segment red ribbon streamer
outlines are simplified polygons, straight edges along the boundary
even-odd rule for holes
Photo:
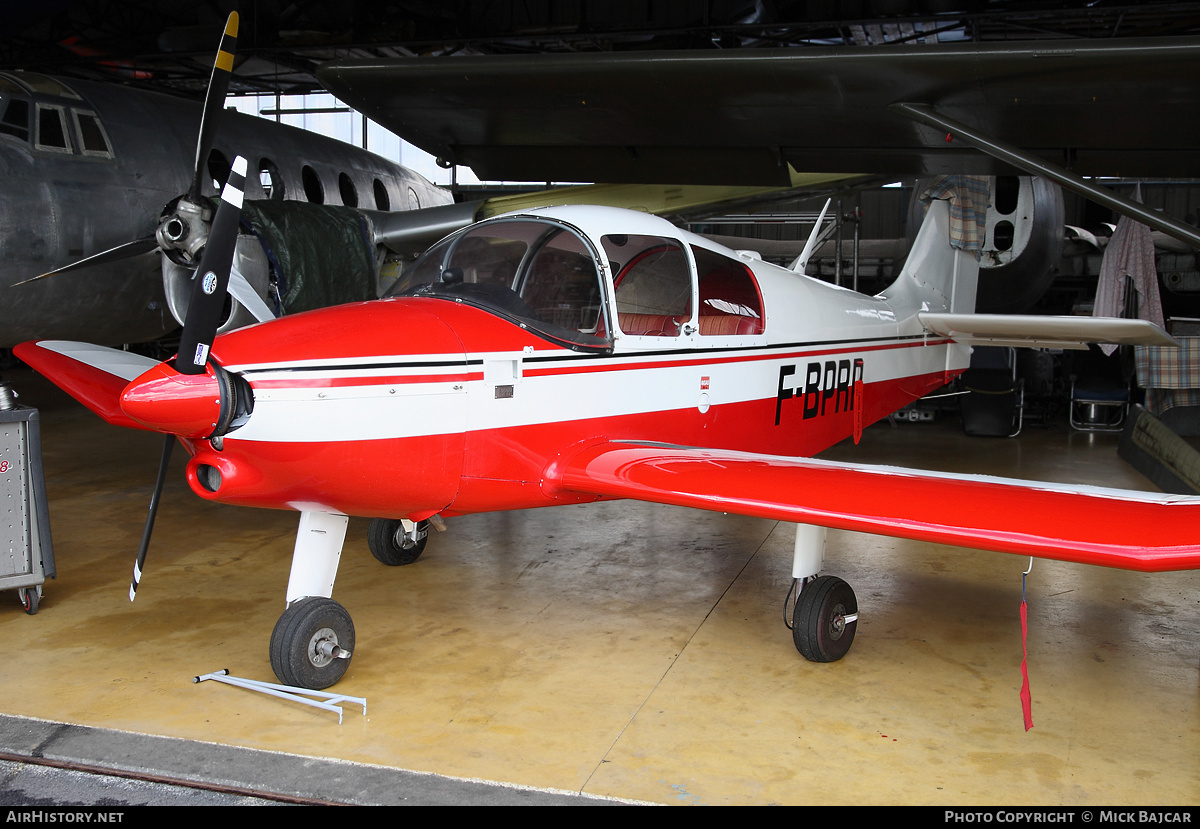
[[[1027,664],[1027,647],[1026,643],[1028,626],[1027,621],[1027,603],[1023,600],[1020,607],[1020,613],[1022,637],[1023,659],[1021,664],[1022,684],[1020,694],[1026,732],[1033,727],[1032,716],[1032,710],[1030,687]]]

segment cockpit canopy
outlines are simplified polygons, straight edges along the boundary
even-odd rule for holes
[[[582,236],[563,224],[535,218],[498,219],[478,225],[449,237],[430,249],[407,270],[389,292],[388,296],[431,296],[462,301],[507,316],[550,339],[584,347],[605,347],[610,344],[605,332],[602,282],[594,250]]]
[[[765,329],[762,298],[752,271],[744,262],[709,247],[697,237],[619,233],[600,235],[596,245],[566,222],[539,216],[519,216],[490,220],[466,229],[435,245],[413,264],[387,294],[391,296],[429,296],[469,303],[507,317],[551,340],[577,348],[608,348],[618,336],[631,348],[661,348],[667,338],[761,336]]]
[[[103,125],[96,113],[89,108],[75,91],[57,79],[28,72],[0,73],[0,135],[14,138],[38,151],[104,159],[114,158],[113,149]]]

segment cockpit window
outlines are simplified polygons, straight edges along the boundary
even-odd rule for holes
[[[606,236],[601,240],[613,271],[619,328],[624,334],[650,336],[679,336],[682,325],[691,318],[692,288],[691,268],[686,253],[678,241],[662,237],[621,234]]]
[[[3,107],[3,114],[0,118],[0,134],[6,134],[14,136],[23,141],[29,141],[29,101],[20,98],[6,99],[0,98],[0,107]]]
[[[762,301],[756,282],[749,268],[743,263],[713,251],[693,246],[692,250],[699,276],[699,306],[698,331],[703,336],[760,335],[764,329]]]
[[[0,96],[19,95],[24,95],[28,94],[28,90],[17,82],[12,78],[6,75],[0,74]]]
[[[432,296],[470,303],[512,318],[549,339],[582,346],[605,347],[610,344],[605,334],[600,276],[591,248],[575,231],[554,222],[532,219],[514,219],[487,222],[455,235],[434,246],[412,265],[387,294],[391,296]]]
[[[80,100],[79,94],[58,79],[30,72],[19,72],[18,77],[20,82],[26,85],[34,92],[43,95]]]
[[[66,152],[71,151],[67,136],[65,113],[62,107],[37,104],[37,115],[35,145],[38,149]]]
[[[96,115],[90,112],[78,110],[72,110],[77,129],[83,155],[88,156],[112,157],[113,153],[103,126]]]

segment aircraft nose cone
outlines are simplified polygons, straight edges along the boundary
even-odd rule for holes
[[[210,365],[204,374],[190,375],[179,374],[169,363],[161,363],[147,371],[128,385],[121,395],[120,404],[122,411],[130,418],[155,430],[190,438],[205,439],[213,434],[220,420],[221,406],[220,386]]]

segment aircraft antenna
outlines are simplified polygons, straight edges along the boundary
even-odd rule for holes
[[[817,244],[824,219],[832,201],[831,196],[825,204],[811,231],[805,246],[800,255],[791,266],[791,270],[801,274],[805,274],[807,264],[813,253]]]

